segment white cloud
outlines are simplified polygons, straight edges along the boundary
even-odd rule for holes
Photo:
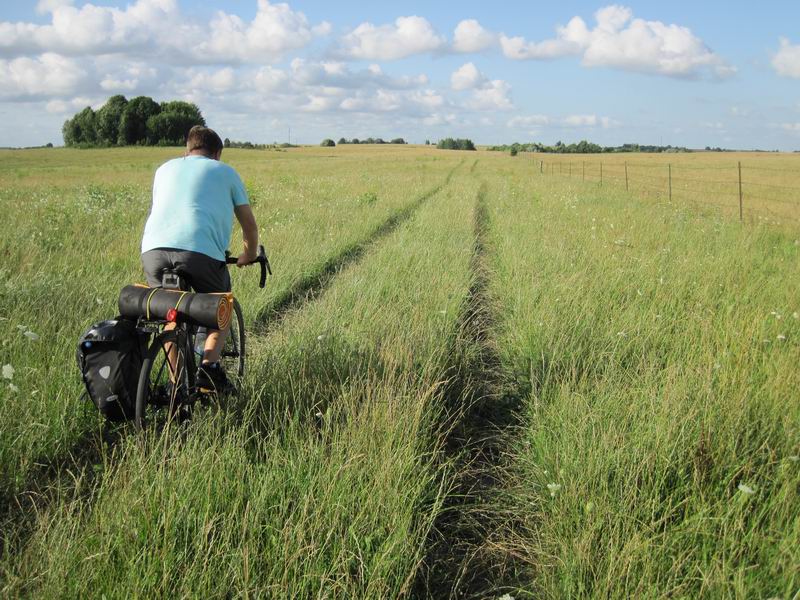
[[[800,134],[800,123],[783,123],[780,127],[784,130],[791,133]]]
[[[11,99],[17,99],[35,97],[44,97],[63,96],[74,94],[82,83],[86,80],[87,74],[75,61],[52,53],[46,53],[36,58],[22,57],[11,60],[0,60],[0,98]]]
[[[379,87],[394,89],[411,89],[423,86],[428,83],[428,77],[423,74],[412,76],[391,77],[384,74],[380,66],[376,64],[370,65],[367,69],[359,71],[351,71],[346,63],[334,61],[315,62],[306,59],[296,58],[291,63],[294,80],[299,84],[306,85],[321,85],[344,88]]]
[[[511,128],[535,128],[549,125],[551,122],[551,118],[545,115],[536,114],[538,115],[520,116],[514,117],[507,122],[507,126]]]
[[[453,50],[457,52],[462,52],[466,53],[475,52],[479,52],[493,46],[497,43],[497,35],[483,28],[477,20],[473,19],[469,19],[460,21],[454,30]]]
[[[608,117],[599,117],[593,114],[587,115],[573,115],[563,118],[563,125],[570,127],[600,127],[607,129],[619,125],[619,123]]]
[[[796,78],[800,78],[800,45],[792,45],[790,41],[785,38],[780,38],[780,50],[772,57],[772,65],[778,74],[784,77]]]
[[[350,58],[372,60],[392,60],[404,58],[416,54],[438,50],[444,46],[446,40],[437,34],[429,22],[424,18],[418,16],[398,17],[394,24],[377,26],[367,22],[363,23],[342,38],[340,45],[340,53]]]
[[[638,72],[678,77],[696,77],[705,73],[719,78],[731,75],[737,70],[708,48],[690,29],[677,25],[634,18],[631,9],[613,4],[595,12],[596,25],[591,31],[581,17],[573,17],[566,26],[558,28],[554,39],[537,42],[527,42],[524,38],[501,36],[501,46],[506,57],[514,59],[542,59],[581,54],[583,65],[589,67],[609,67]]]
[[[86,3],[79,8],[66,1],[47,0],[39,4],[41,10],[51,16],[51,23],[43,25],[21,22],[0,22],[0,53],[12,56],[48,51],[66,55],[91,56],[113,53],[124,53],[176,63],[210,64],[242,62],[273,62],[280,59],[286,52],[304,47],[317,35],[326,35],[330,30],[330,23],[324,23],[312,27],[303,13],[292,10],[288,4],[273,4],[266,0],[258,0],[257,14],[248,23],[236,15],[218,11],[209,23],[195,23],[181,12],[176,0],[137,0],[123,9]]]
[[[508,96],[511,90],[511,86],[506,81],[500,80],[493,80],[488,82],[482,87],[473,90],[471,100],[467,103],[467,107],[474,110],[507,110],[513,108],[513,104]]]
[[[451,87],[455,90],[463,90],[472,89],[483,86],[487,82],[487,78],[482,74],[472,62],[467,62],[451,74]]]

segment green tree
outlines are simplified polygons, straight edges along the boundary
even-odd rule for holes
[[[147,139],[149,144],[156,145],[183,145],[190,128],[196,125],[206,125],[205,121],[199,109],[195,104],[182,101],[161,102],[159,113],[147,118]]]
[[[90,107],[87,107],[70,119],[66,121],[62,129],[65,145],[69,146],[84,145],[92,145],[97,143],[96,114]]]
[[[123,111],[119,130],[118,143],[121,145],[131,145],[148,143],[148,130],[147,123],[149,118],[158,114],[161,110],[160,105],[155,102],[151,98],[144,96],[140,96],[130,100]]]
[[[336,143],[331,139],[327,138],[322,141],[320,145],[323,147],[335,147]]]
[[[120,124],[124,110],[128,103],[127,99],[122,95],[115,95],[108,99],[104,105],[97,111],[96,116],[97,143],[103,145],[117,145],[119,138],[119,132]]]

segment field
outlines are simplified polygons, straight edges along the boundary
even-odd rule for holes
[[[796,286],[800,253],[800,155],[691,153],[672,159],[635,155],[606,162],[603,183],[592,174],[599,158],[446,151],[423,147],[349,147],[225,151],[223,158],[241,172],[276,274],[260,291],[255,270],[234,270],[234,291],[246,311],[249,373],[238,396],[199,413],[185,426],[138,436],[130,426],[105,427],[84,400],[75,361],[75,340],[91,322],[114,316],[119,288],[142,279],[138,253],[154,169],[179,149],[50,150],[0,151],[0,204],[5,224],[0,243],[0,597],[126,597],[512,598],[797,598],[800,590],[800,297]],[[671,200],[663,182],[634,176],[671,159],[675,170]],[[749,186],[743,223],[739,220],[736,164],[741,161]],[[621,174],[629,161],[629,191]]]

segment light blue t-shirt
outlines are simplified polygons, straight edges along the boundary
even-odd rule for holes
[[[168,161],[156,171],[153,187],[153,201],[150,215],[146,223],[142,243],[142,252],[163,247],[198,252],[223,262],[230,242],[235,206],[249,204],[244,186],[239,176],[233,168],[223,163],[203,156],[193,155]]]

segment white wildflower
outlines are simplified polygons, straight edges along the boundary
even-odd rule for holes
[[[738,488],[743,494],[748,495],[753,495],[755,492],[754,488],[742,483],[738,484]]]
[[[2,375],[4,379],[8,379],[9,380],[13,379],[14,373],[14,367],[9,364],[7,364],[2,367]]]
[[[548,482],[547,487],[550,493],[551,497],[555,497],[556,493],[561,489],[561,484],[553,483],[549,483]]]
[[[500,600],[515,600],[515,599],[511,594],[507,593],[497,599]]]
[[[19,388],[15,385],[13,383],[9,383],[9,389],[11,393],[17,393],[19,390]]]
[[[619,337],[626,337],[627,335],[628,334],[624,331],[621,331],[617,333],[618,338]]]
[[[31,341],[37,341],[40,339],[38,335],[32,331],[29,330],[24,333],[24,336],[30,340]]]
[[[317,336],[317,340],[319,341],[323,340],[325,336],[323,335],[325,334],[321,334]]]
[[[777,338],[780,341],[784,341],[786,340],[786,336],[783,334],[779,334],[778,333]]]

